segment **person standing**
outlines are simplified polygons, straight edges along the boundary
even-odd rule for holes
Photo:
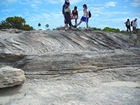
[[[67,7],[67,2],[68,4],[69,0],[65,0],[65,1],[62,7],[62,13],[64,17],[64,24],[66,20],[65,19],[64,12],[65,14],[65,7]]]
[[[65,7],[65,9],[64,9],[64,17],[65,17],[65,31],[68,30],[69,26],[71,27],[72,25],[71,25],[71,10],[70,10],[70,3],[68,1],[67,6]],[[70,25],[68,26],[68,25]]]
[[[64,17],[64,24],[66,25],[65,10],[68,6],[70,4],[69,0],[65,0],[65,1],[62,7],[62,13]],[[69,28],[73,27],[72,22],[71,24],[71,19],[69,24],[71,27]],[[70,16],[71,16],[71,15],[70,14]]]
[[[77,25],[78,14],[77,7],[78,6],[75,6],[73,12],[72,10],[72,14],[71,19],[75,19],[75,25]]]
[[[136,33],[137,23],[137,18],[136,18],[132,21],[133,33]]]
[[[83,10],[84,14],[81,19],[79,23],[74,27],[76,27],[82,23],[82,22],[86,22],[86,27],[88,30],[88,22],[89,16],[89,12],[87,8],[87,5],[85,3],[83,6],[84,9]]]
[[[125,23],[127,30],[127,32],[131,32],[130,21],[128,18],[127,21]]]

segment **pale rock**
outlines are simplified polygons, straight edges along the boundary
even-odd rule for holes
[[[25,79],[24,71],[20,69],[14,68],[9,66],[5,66],[5,67],[0,68],[0,88],[12,87],[13,86],[20,85],[24,83],[26,78]]]
[[[23,86],[16,86],[18,87],[0,89],[0,105],[64,105],[130,105],[139,105],[140,101],[139,99],[140,87],[139,83],[140,79],[140,48],[136,42],[136,38],[140,37],[135,34],[129,35],[130,33],[126,34],[116,33],[101,31],[96,31],[81,29],[73,29],[66,31],[62,28],[56,30],[50,31],[40,30],[26,31],[22,31],[18,33],[13,30],[4,30],[0,31],[0,65],[1,69],[0,78],[1,87],[22,84],[25,80],[24,73],[25,72],[27,80]],[[122,85],[116,85],[119,83]],[[24,72],[20,70],[21,68]],[[130,85],[135,85],[133,87]],[[14,81],[17,80],[17,83]],[[18,70],[20,71],[16,72]]]

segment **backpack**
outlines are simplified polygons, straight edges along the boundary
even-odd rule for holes
[[[91,12],[89,10],[89,19],[91,16]]]

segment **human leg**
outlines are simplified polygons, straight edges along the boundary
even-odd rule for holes
[[[128,29],[131,33],[131,28],[132,27],[128,26]]]
[[[63,14],[64,18],[64,24],[66,24],[65,14]]]
[[[68,14],[68,23],[70,27],[73,26],[71,20],[71,16],[72,15]]]
[[[88,18],[85,19],[86,25],[87,30],[88,28]]]
[[[127,30],[126,31],[128,32],[128,26],[126,24],[126,28]]]
[[[65,18],[65,30],[69,29],[68,28],[69,20],[69,13],[66,13],[64,14]]]
[[[75,25],[77,25],[77,22],[78,16],[74,16],[73,18],[75,21]]]
[[[83,21],[81,19],[80,21],[76,26],[80,25]]]
[[[136,33],[136,27],[134,27],[134,33]]]
[[[136,27],[133,27],[133,33],[136,33]]]
[[[85,21],[86,18],[83,16],[80,21],[76,26],[75,24],[76,27],[82,23],[84,21]]]
[[[77,17],[75,20],[75,25],[77,25]]]
[[[86,27],[88,30],[88,22],[86,22]]]

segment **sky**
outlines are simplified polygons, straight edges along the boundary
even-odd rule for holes
[[[126,28],[124,22],[126,22],[127,19],[134,20],[135,18],[139,19],[137,20],[138,28],[140,27],[140,0],[69,0],[70,2],[70,7],[72,11],[75,5],[76,5],[79,13],[79,16],[78,23],[83,15],[83,4],[87,4],[88,8],[91,12],[92,16],[89,20],[89,26],[92,27],[100,28],[102,29],[106,27],[117,28],[119,28],[121,30],[126,30]],[[49,24],[49,29],[54,29],[58,27],[64,26],[64,18],[62,12],[62,5],[64,4],[64,0],[0,0],[0,22],[4,20],[8,17],[20,16],[26,20],[26,23],[33,27],[34,29],[38,30],[38,23],[41,23],[41,25],[40,29],[46,30],[45,24]],[[79,26],[85,28],[86,26],[86,25],[84,22]],[[73,19],[71,23],[75,24]]]

